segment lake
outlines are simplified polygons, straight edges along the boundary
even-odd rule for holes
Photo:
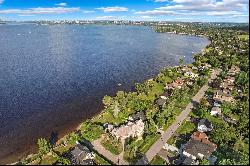
[[[52,131],[58,133],[60,137],[73,130],[85,119],[94,115],[99,112],[102,107],[101,101],[104,95],[113,95],[119,90],[123,90],[127,91],[132,90],[135,83],[140,82],[153,77],[158,73],[161,68],[168,66],[175,66],[179,64],[179,59],[184,57],[185,63],[189,63],[193,62],[192,54],[195,52],[200,52],[209,42],[206,38],[191,36],[162,33],[155,33],[150,27],[140,26],[108,25],[56,25],[50,26],[29,24],[15,25],[0,25],[0,163],[12,162],[36,149],[36,140],[41,137],[49,137]]]

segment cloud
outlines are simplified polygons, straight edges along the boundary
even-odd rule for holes
[[[156,0],[153,2],[167,2],[169,0]]]
[[[63,7],[44,8],[39,7],[37,8],[21,9],[12,9],[0,10],[0,14],[19,14],[23,15],[38,14],[59,14],[70,13],[80,11],[80,8],[78,7],[67,8]]]
[[[99,10],[103,10],[105,12],[124,12],[128,11],[128,8],[124,7],[120,7],[116,6],[117,7],[107,7],[95,8]]]
[[[23,16],[23,14],[19,14],[18,16],[23,17],[27,17],[36,16],[34,15],[24,14]]]
[[[62,6],[63,7],[67,6],[67,3],[59,3],[54,5],[58,6]]]
[[[84,10],[81,12],[86,13],[94,13],[96,11],[90,10]]]
[[[147,15],[172,15],[176,14],[172,11],[168,11],[158,10],[154,10],[150,11],[139,11],[134,13],[134,14]]]
[[[2,4],[4,1],[5,0],[0,0],[0,4]]]
[[[133,14],[150,15],[206,15],[213,16],[232,15],[238,15],[248,13],[249,7],[249,2],[246,0],[219,0],[221,1],[215,0],[168,0],[168,2],[172,2],[165,6],[159,7],[152,10],[136,12]],[[157,1],[165,1],[163,0],[154,0]]]
[[[153,19],[156,18],[151,16],[145,15],[141,16],[139,16],[143,19],[147,19],[145,20],[149,19]]]
[[[227,11],[221,12],[213,11],[211,12],[207,12],[207,15],[213,16],[217,16],[230,15],[241,15],[241,12],[233,11]]]
[[[115,19],[117,17],[111,16],[99,16],[95,18],[101,20],[106,20]]]

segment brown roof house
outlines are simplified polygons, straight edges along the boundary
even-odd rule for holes
[[[88,149],[87,147],[82,145],[78,142],[77,143],[75,147],[74,147],[72,151],[70,151],[71,160],[71,164],[74,165],[94,165],[93,159],[95,158],[95,154]]]
[[[227,102],[234,102],[234,101],[233,97],[229,94],[224,93],[221,91],[216,91],[216,92],[213,97],[214,100],[222,103],[222,102],[226,101]]]
[[[198,131],[193,133],[190,140],[184,145],[183,150],[183,155],[188,157],[194,160],[197,159],[206,159],[210,158],[210,155],[216,150],[217,146],[217,145],[209,141],[207,135],[204,133]]]

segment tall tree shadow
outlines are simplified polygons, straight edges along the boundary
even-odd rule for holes
[[[56,144],[56,143],[58,140],[58,132],[56,132],[52,131],[51,136],[50,134],[49,143],[52,145],[52,149]]]

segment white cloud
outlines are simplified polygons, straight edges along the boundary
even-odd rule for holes
[[[230,15],[241,15],[241,12],[233,11],[227,11],[221,12],[213,11],[211,12],[207,12],[207,15],[213,16],[217,16]]]
[[[62,6],[63,7],[67,6],[67,3],[59,3],[54,5],[58,6]]]
[[[232,15],[240,15],[248,13],[249,8],[249,4],[248,0],[223,0],[221,1],[211,0],[169,0],[170,3],[165,6],[159,7],[152,10],[136,12],[133,14],[150,15],[206,15],[213,16]],[[158,1],[165,1],[163,0],[155,0]]]
[[[167,2],[169,0],[156,0],[153,2]]]
[[[0,4],[2,4],[4,1],[5,0],[0,0]]]
[[[23,17],[27,17],[36,16],[34,15],[25,14],[21,14],[17,16]]]
[[[94,13],[96,11],[90,10],[84,10],[81,12],[86,13]]]
[[[97,17],[96,18],[96,19],[103,20],[109,20],[117,18],[113,16],[99,16]]]
[[[80,11],[80,8],[79,7],[69,8],[61,7],[45,8],[38,7],[38,8],[21,9],[12,9],[0,10],[0,14],[19,14],[23,15],[38,14],[59,14],[70,13]]]
[[[149,20],[156,18],[151,16],[145,15],[144,15],[140,17],[143,19],[147,19],[145,20],[151,19]]]
[[[124,12],[128,11],[128,8],[124,7],[120,7],[117,6],[113,7],[105,7],[97,8],[95,9],[102,10],[105,12]]]
[[[157,10],[153,10],[151,11],[139,11],[134,13],[134,14],[147,15],[172,15],[176,14],[172,11]]]

